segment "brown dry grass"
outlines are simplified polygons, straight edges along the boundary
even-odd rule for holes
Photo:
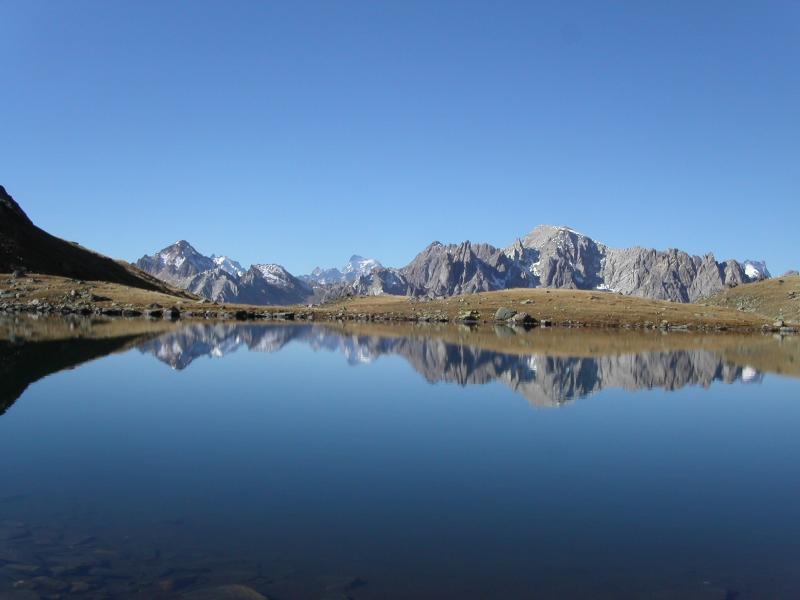
[[[0,290],[21,291],[22,298],[11,301],[24,302],[37,299],[53,304],[70,303],[70,290],[87,290],[96,295],[108,299],[92,302],[98,307],[114,305],[142,308],[154,303],[167,307],[175,306],[184,311],[229,310],[270,311],[297,310],[313,314],[315,318],[334,318],[339,315],[361,315],[413,320],[423,315],[444,315],[452,321],[461,311],[477,310],[481,321],[492,322],[496,310],[502,306],[525,312],[540,320],[547,319],[556,324],[608,327],[659,325],[666,320],[671,326],[687,326],[691,328],[724,328],[742,330],[756,330],[773,320],[758,314],[710,304],[685,304],[653,300],[601,292],[570,290],[520,289],[481,293],[428,301],[399,296],[374,296],[350,298],[311,308],[297,307],[254,306],[231,304],[218,305],[193,299],[105,282],[79,282],[61,277],[35,274],[17,281],[17,287],[12,289],[10,275],[0,275]],[[743,291],[762,284],[743,286]]]
[[[23,291],[23,300],[28,301],[36,299],[55,304],[70,301],[69,294],[71,290],[86,291],[109,300],[92,303],[101,306],[109,306],[114,303],[122,305],[146,306],[152,303],[157,303],[165,306],[199,304],[194,297],[187,297],[170,293],[166,293],[101,281],[86,281],[82,283],[78,280],[56,276],[40,274],[31,274],[25,278],[13,279],[7,274],[0,274],[0,290],[7,290],[18,291],[10,286],[14,280]]]
[[[658,325],[667,320],[672,326],[686,325],[692,327],[721,326],[733,329],[759,328],[768,321],[764,317],[722,307],[697,304],[684,304],[625,296],[609,293],[574,290],[551,290],[539,289],[516,289],[482,293],[429,301],[416,300],[395,296],[377,296],[352,298],[320,307],[319,312],[333,314],[343,311],[356,314],[412,316],[416,315],[441,313],[454,320],[461,311],[478,310],[481,320],[492,321],[496,310],[501,307],[508,307],[520,312],[526,312],[539,320],[548,319],[557,324],[579,324],[602,327],[615,327],[648,323]]]

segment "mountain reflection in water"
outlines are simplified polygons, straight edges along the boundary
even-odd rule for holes
[[[0,320],[0,450],[3,454],[0,533],[0,599],[67,597],[166,599],[249,598],[388,600],[404,598],[527,598],[569,600],[793,599],[800,597],[800,478],[798,474],[800,337],[547,328],[523,329],[370,323],[232,323],[21,317]],[[597,397],[562,410],[531,410],[529,406],[557,406],[597,392]],[[675,392],[639,394],[624,391],[650,388]]]
[[[689,385],[709,386],[714,382],[735,383],[759,383],[764,375],[752,366],[732,364],[713,350],[697,349],[614,353],[597,356],[563,356],[537,352],[530,353],[502,352],[463,342],[418,333],[410,335],[385,335],[339,330],[323,325],[301,325],[199,324],[172,331],[136,346],[141,352],[151,354],[175,369],[184,370],[200,357],[219,358],[243,348],[253,352],[278,352],[291,342],[300,342],[317,350],[340,351],[351,365],[369,363],[384,355],[401,355],[430,383],[443,382],[456,383],[462,386],[500,381],[538,407],[557,406],[607,388],[676,390]]]

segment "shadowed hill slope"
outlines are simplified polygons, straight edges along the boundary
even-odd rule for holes
[[[111,282],[133,287],[168,293],[175,295],[176,291],[155,278],[130,265],[124,264],[51,235],[34,225],[16,201],[0,185],[0,273],[12,272],[16,269],[23,269],[32,272],[86,280]]]

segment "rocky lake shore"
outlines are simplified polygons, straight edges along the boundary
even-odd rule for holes
[[[154,319],[360,321],[426,322],[470,325],[496,323],[525,328],[546,326],[715,331],[771,331],[794,333],[798,327],[785,321],[729,308],[700,304],[686,304],[637,298],[604,292],[592,292],[573,290],[521,289],[430,299],[383,295],[345,298],[326,304],[277,307],[218,303],[199,298],[185,298],[103,282],[97,282],[34,274],[13,273],[0,276],[0,312],[8,314],[75,315]]]

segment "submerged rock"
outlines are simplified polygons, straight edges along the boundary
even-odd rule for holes
[[[480,314],[477,310],[461,311],[457,317],[457,321],[464,323],[478,323],[480,316]]]
[[[657,591],[647,597],[653,600],[727,600],[738,597],[737,593],[712,584],[704,583],[700,583],[693,585],[689,585]]]
[[[203,589],[193,591],[182,594],[180,598],[184,600],[270,600],[265,596],[252,588],[242,585],[234,584],[232,585],[226,585]]]
[[[191,586],[197,582],[198,578],[197,575],[187,574],[185,575],[180,575],[168,578],[160,581],[157,586],[160,591],[167,592],[173,592],[181,590]]]

